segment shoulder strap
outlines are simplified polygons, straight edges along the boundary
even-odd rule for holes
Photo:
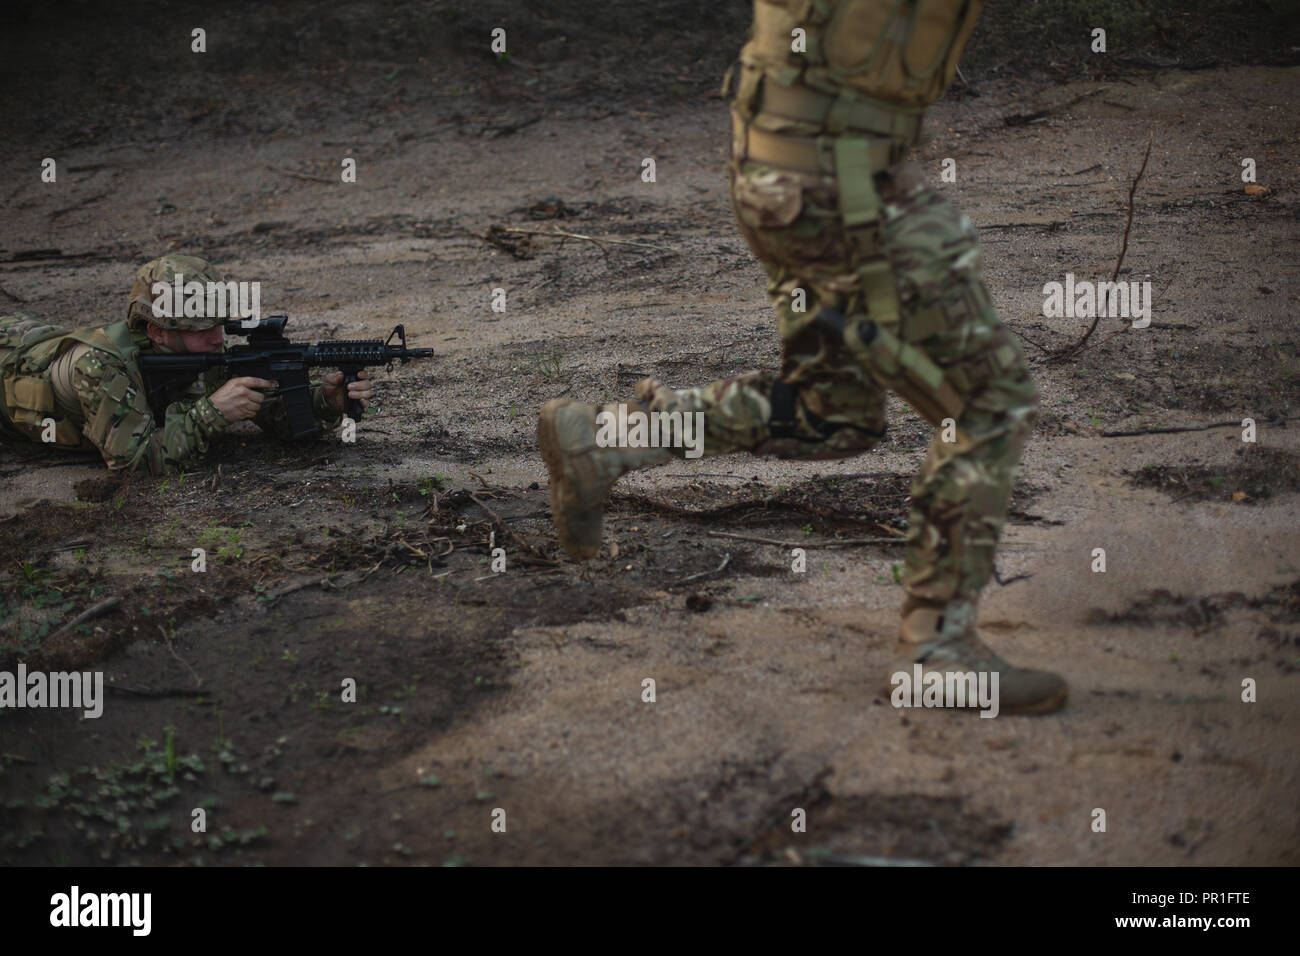
[[[70,340],[80,342],[121,358],[130,369],[138,385],[144,387],[137,360],[139,351],[126,321],[118,321],[102,327],[79,330],[67,336]]]

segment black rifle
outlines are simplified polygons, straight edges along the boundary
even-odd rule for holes
[[[167,406],[182,397],[183,390],[209,368],[226,368],[233,377],[254,376],[278,382],[278,395],[283,401],[293,440],[316,435],[320,430],[312,405],[308,370],[314,366],[342,370],[346,415],[357,421],[362,415],[360,402],[347,396],[347,385],[358,380],[357,373],[364,368],[435,356],[432,348],[407,349],[403,325],[397,325],[386,340],[342,340],[305,344],[289,342],[283,334],[289,317],[275,314],[246,327],[241,320],[225,321],[224,329],[227,334],[246,336],[249,342],[215,353],[143,354],[139,358],[149,405],[158,424],[164,423]]]

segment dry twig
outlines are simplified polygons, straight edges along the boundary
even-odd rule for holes
[[[474,494],[465,489],[466,494],[484,511],[488,514],[492,522],[504,535],[508,536],[535,558],[549,565],[554,563],[540,553],[531,545],[511,528],[505,522],[501,517]]]
[[[723,560],[717,568],[690,575],[680,580],[677,584],[683,584],[705,577],[711,576],[719,573],[727,567],[731,560],[731,555],[728,551],[724,556]]]
[[[309,181],[313,181],[328,184],[333,184],[335,180],[329,178],[301,172],[285,168],[281,168],[268,165],[266,168],[271,171],[278,172],[296,178]]]
[[[1051,114],[1075,105],[1082,101],[1107,91],[1108,87],[1101,87],[1076,96],[1069,100],[1056,105],[1047,107],[1027,114],[1014,114],[1004,118],[1005,126],[1016,126],[1025,125],[1039,121]]]
[[[1110,282],[1114,283],[1118,278],[1126,252],[1133,217],[1134,197],[1137,186],[1146,168],[1153,141],[1153,133],[1149,138],[1141,165],[1130,186],[1128,195],[1126,223],[1122,238],[1122,244]],[[1054,358],[1058,361],[1063,361],[1074,357],[1084,348],[1101,318],[1100,308],[1089,328],[1077,342],[1058,353]]]
[[[858,546],[875,544],[898,545],[906,545],[906,538],[879,537],[790,541],[724,532],[709,531],[708,536],[721,537],[777,546],[785,548],[826,548]]]
[[[1100,432],[1100,437],[1130,437],[1155,434],[1165,434],[1202,431],[1226,427],[1241,428],[1241,420],[1228,421],[1195,426],[1173,427]],[[1292,416],[1280,420],[1285,421],[1300,420],[1300,416]]]
[[[591,242],[603,247],[604,244],[611,244],[636,246],[680,254],[680,250],[673,247],[632,240],[623,240],[606,237],[595,237],[566,231],[555,228],[548,230],[527,229],[515,227],[501,227],[503,232],[515,234],[542,236],[566,239],[572,238]]]
[[[203,682],[201,678],[190,664],[182,659],[175,650],[171,637],[165,629],[160,625],[157,626],[172,657],[188,669],[194,678],[196,687],[201,687]]]
[[[78,626],[104,614],[118,606],[121,602],[121,597],[110,597],[84,611],[54,632],[48,636],[51,639],[59,637],[71,631]]]

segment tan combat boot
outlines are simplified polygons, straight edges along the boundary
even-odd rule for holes
[[[617,479],[628,471],[659,465],[671,459],[671,452],[663,448],[600,447],[596,441],[596,414],[602,410],[618,413],[619,405],[596,407],[565,399],[546,402],[539,415],[538,443],[549,473],[551,511],[561,546],[573,560],[584,561],[596,556],[601,544],[605,498]],[[644,410],[641,406],[628,402],[628,410]]]
[[[998,672],[999,712],[1022,714],[1044,714],[1058,710],[1066,703],[1069,687],[1060,676],[1050,672],[1019,668],[1007,663],[981,640],[975,627],[975,604],[954,602],[950,605],[928,604],[909,595],[903,604],[899,649],[900,665],[911,675],[915,664],[921,664],[923,676],[930,672]]]

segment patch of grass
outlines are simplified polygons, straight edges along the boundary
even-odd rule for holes
[[[532,366],[536,372],[549,381],[559,377],[562,369],[562,356],[560,352],[554,350],[548,353],[532,357]]]
[[[417,489],[420,495],[426,496],[433,492],[439,492],[443,490],[447,477],[446,475],[438,474],[420,480],[418,484]]]
[[[131,762],[111,762],[98,766],[85,765],[49,776],[45,789],[31,800],[31,814],[40,814],[40,820],[8,821],[0,845],[3,849],[21,851],[45,838],[49,829],[69,827],[80,832],[79,843],[90,848],[102,861],[112,861],[120,850],[146,849],[155,844],[167,852],[184,845],[177,835],[169,845],[165,838],[173,826],[173,815],[159,812],[159,808],[176,800],[183,790],[174,782],[178,775],[183,782],[196,782],[207,768],[197,754],[180,754],[177,749],[175,727],[164,727],[164,746],[144,735],[137,742],[138,758]],[[257,834],[247,832],[243,836],[253,840]],[[6,809],[18,811],[11,800]]]
[[[240,536],[237,529],[219,525],[215,522],[210,522],[207,528],[200,532],[197,538],[197,545],[209,551],[214,551],[214,560],[220,564],[241,558],[244,553],[244,549],[240,544]]]

